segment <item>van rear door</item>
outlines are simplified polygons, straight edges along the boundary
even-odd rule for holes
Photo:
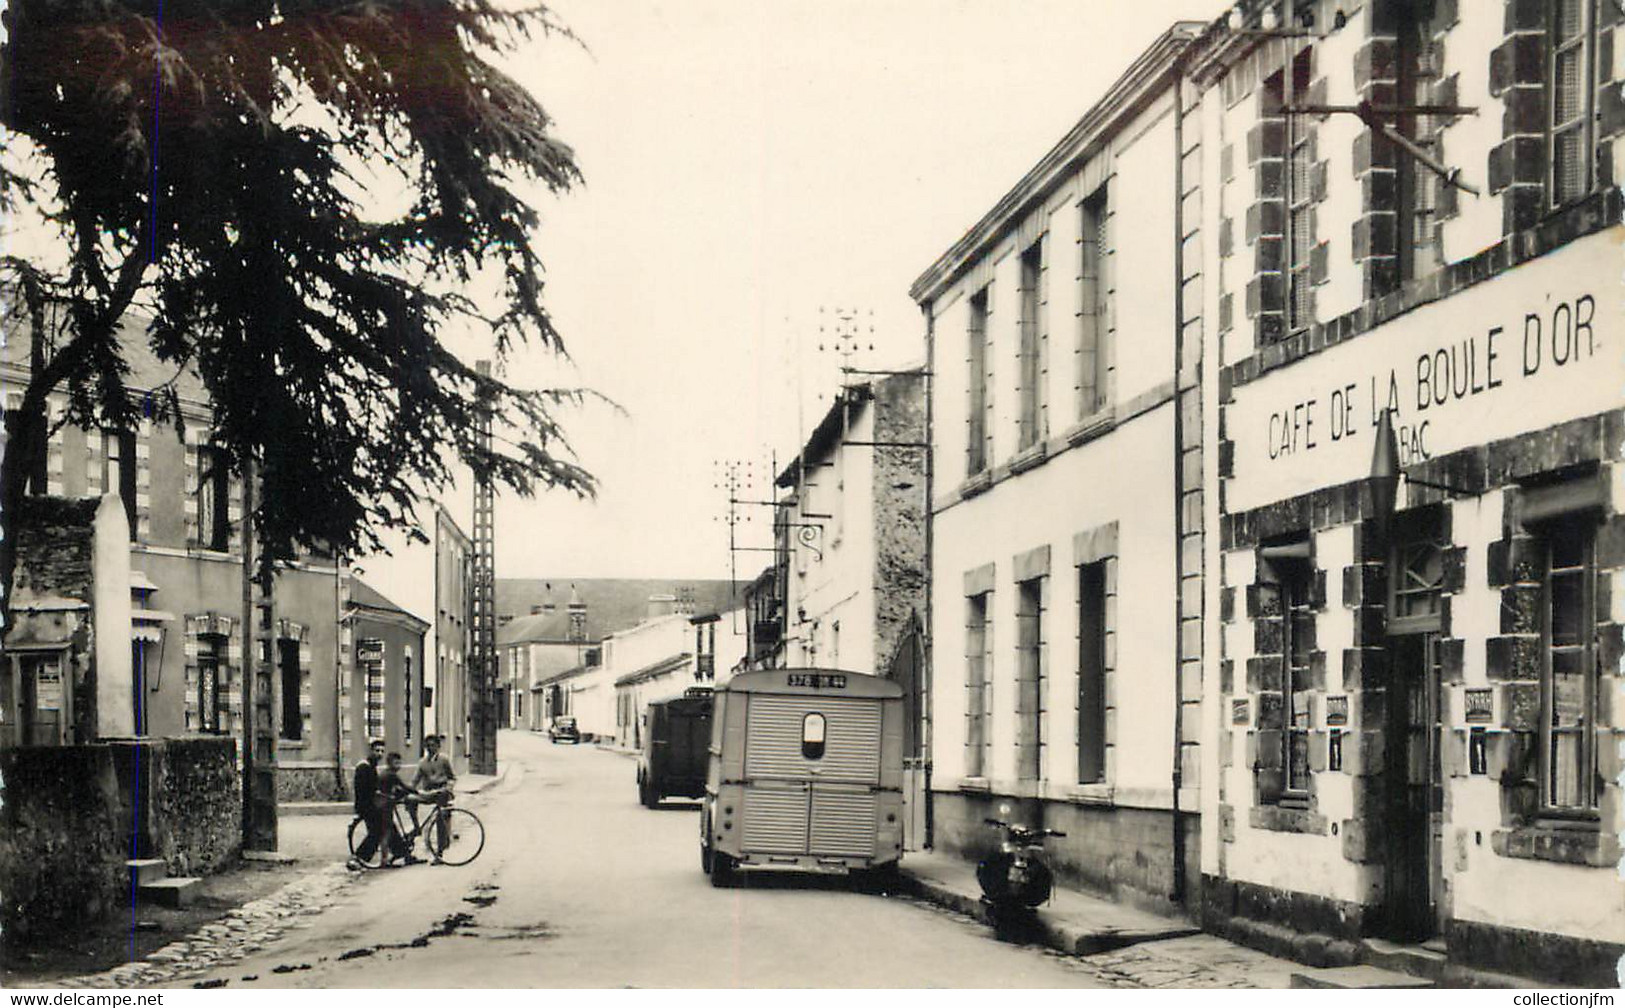
[[[802,854],[869,858],[875,855],[877,807],[876,789],[880,783],[882,704],[877,698],[805,694],[758,694],[750,695],[746,723],[744,847],[749,851],[773,854]]]

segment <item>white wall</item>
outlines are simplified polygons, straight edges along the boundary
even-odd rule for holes
[[[814,485],[805,505],[795,510],[834,515],[831,519],[798,517],[793,520],[824,523],[816,551],[791,537],[798,555],[792,563],[788,589],[787,663],[791,666],[832,666],[873,675],[881,658],[874,653],[875,619],[874,578],[875,556],[875,505],[873,489],[873,448],[836,446],[819,458],[808,458],[808,481]],[[848,426],[844,440],[874,441],[874,403],[849,405]]]

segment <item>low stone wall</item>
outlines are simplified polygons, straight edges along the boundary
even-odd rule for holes
[[[119,792],[108,746],[22,747],[0,751],[0,942],[6,943],[69,929],[97,919],[129,898],[125,865],[127,837],[121,830]]]
[[[278,802],[334,801],[347,799],[347,782],[343,784],[331,765],[319,766],[279,766],[276,773]]]
[[[138,857],[163,859],[171,875],[200,875],[219,871],[235,861],[240,851],[242,826],[241,781],[234,740],[222,736],[117,742],[110,744],[120,796],[120,822]]]
[[[121,741],[79,746],[25,747],[0,751],[0,943],[34,939],[86,924],[129,902],[131,895],[126,860],[132,856],[162,858],[172,876],[217,873],[236,861],[241,843],[241,782],[233,739],[211,737]]]

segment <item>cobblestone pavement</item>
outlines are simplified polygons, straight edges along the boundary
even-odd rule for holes
[[[140,960],[99,973],[61,979],[53,985],[68,988],[107,988],[172,984],[234,962],[277,941],[288,932],[310,927],[310,919],[338,901],[354,879],[342,865],[332,865],[289,883],[265,897],[247,903],[192,934],[161,947]]]

